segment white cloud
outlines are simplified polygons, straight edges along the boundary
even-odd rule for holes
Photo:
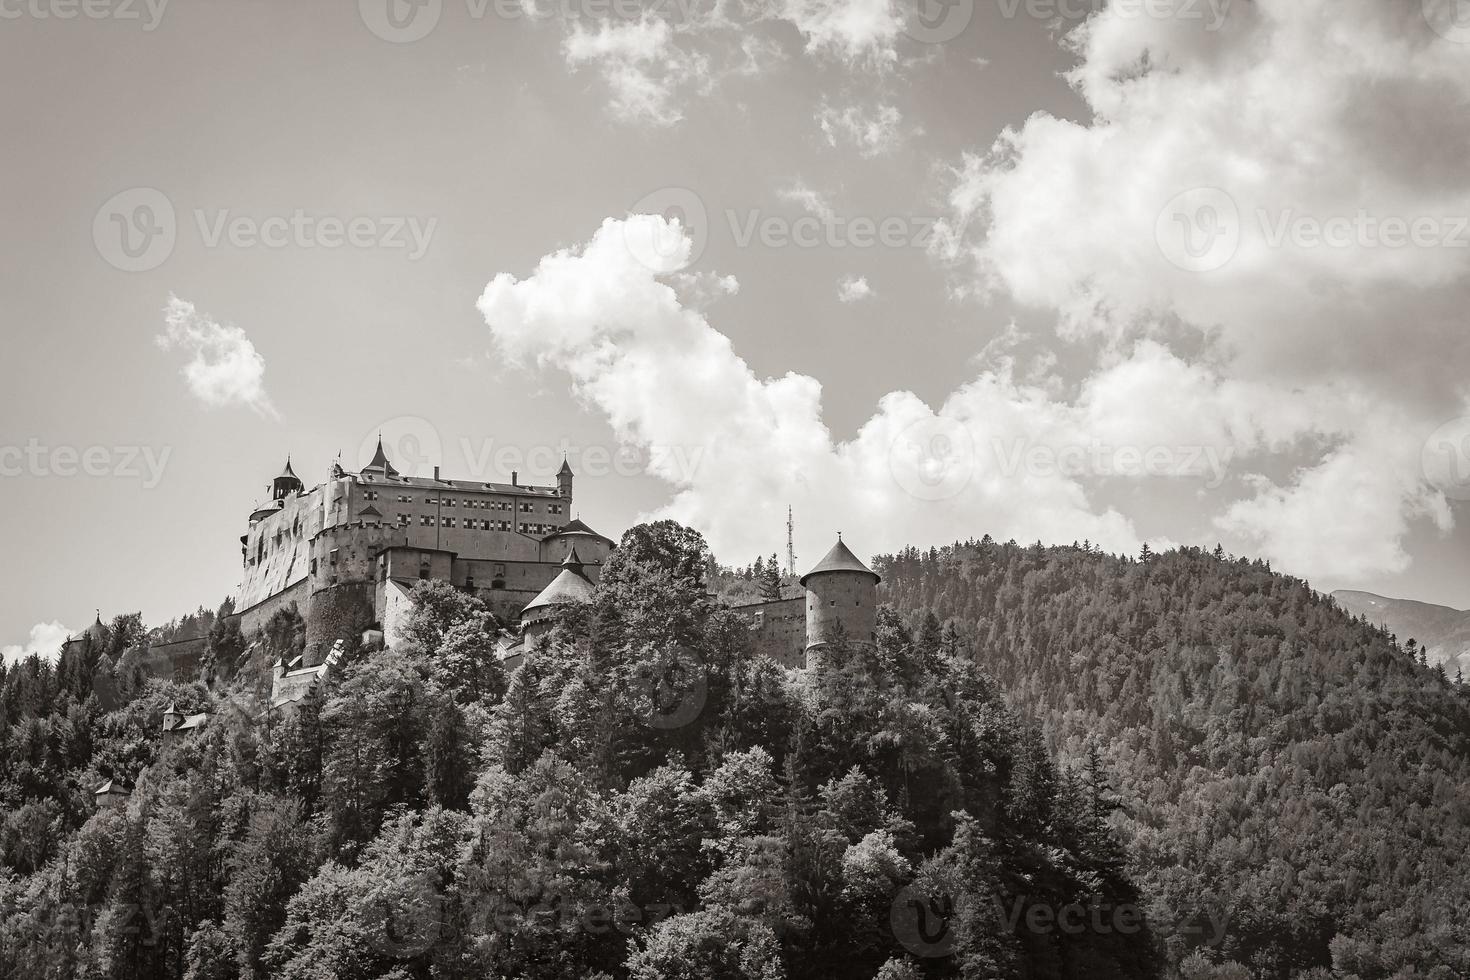
[[[820,383],[800,374],[760,380],[701,312],[690,309],[667,278],[637,258],[641,240],[683,241],[684,249],[670,249],[669,269],[677,268],[694,243],[659,215],[606,220],[587,245],[546,255],[526,280],[500,273],[487,285],[478,305],[501,352],[517,361],[565,371],[577,396],[606,417],[621,438],[651,448],[652,472],[670,485],[674,496],[662,512],[704,530],[719,554],[730,556],[766,551],[789,502],[808,531],[805,548],[827,547],[830,529],[843,528],[868,552],[989,532],[1022,540],[1088,538],[1114,549],[1134,551],[1141,540],[1125,516],[1089,501],[1083,475],[1065,472],[1027,455],[1065,455],[1093,413],[1110,417],[1112,384],[1100,382],[1076,404],[1057,403],[1045,391],[1019,380],[1003,358],[935,411],[910,392],[889,393],[850,441],[835,440],[822,420]],[[1205,423],[1194,417],[1177,420],[1193,438]],[[1160,373],[1185,370],[1159,351]],[[1132,414],[1151,419],[1155,413],[1146,404]],[[1134,379],[1132,392],[1150,387]]]
[[[165,312],[165,331],[155,339],[162,350],[180,349],[190,356],[182,371],[192,395],[211,408],[239,405],[247,406],[263,416],[273,417],[277,414],[265,390],[263,382],[265,362],[243,330],[233,325],[221,324],[196,310],[194,304],[171,294]]]
[[[37,654],[45,658],[54,659],[60,650],[65,640],[75,632],[56,621],[35,624],[31,629],[27,640],[24,644],[0,646],[0,658],[8,665]]]
[[[838,288],[838,300],[843,303],[852,303],[871,298],[874,294],[865,277],[849,275],[839,281]]]
[[[624,120],[671,126],[682,118],[682,112],[675,97],[686,84],[705,89],[712,82],[709,60],[700,54],[686,51],[675,43],[674,30],[667,21],[645,14],[639,21],[620,22],[604,19],[591,31],[579,20],[573,21],[562,50],[570,68],[595,65],[611,91],[611,109]]]
[[[778,190],[778,194],[781,199],[798,205],[811,214],[819,218],[824,225],[831,226],[837,223],[835,211],[824,194],[797,177]]]
[[[834,147],[845,144],[853,144],[863,157],[873,157],[893,149],[901,140],[899,129],[903,116],[896,106],[885,104],[866,106],[854,104],[838,109],[825,102],[818,109],[817,118],[820,127],[829,144]]]
[[[1353,578],[1405,567],[1402,540],[1415,519],[1451,526],[1447,502],[1424,481],[1418,457],[1425,435],[1467,405],[1470,346],[1462,325],[1470,244],[1391,245],[1392,223],[1449,237],[1470,213],[1470,120],[1460,108],[1470,96],[1470,46],[1449,43],[1431,31],[1418,3],[1385,4],[1370,0],[1274,0],[1232,5],[1221,23],[1198,17],[1202,6],[1177,0],[1174,16],[1144,17],[1110,4],[1069,38],[1081,59],[1070,80],[1094,112],[1087,124],[1039,114],[1001,137],[989,154],[962,160],[951,197],[952,217],[940,236],[946,255],[973,270],[972,288],[1004,290],[1025,304],[1057,312],[1064,335],[1125,352],[1142,336],[1205,352],[1211,367],[1207,398],[1227,403],[1230,385],[1251,387],[1261,409],[1286,409],[1273,423],[1275,444],[1295,447],[1295,472],[1255,475],[1250,494],[1216,513],[1218,527],[1253,543],[1292,572]],[[1347,230],[1339,245],[1311,241],[1313,223]],[[1241,452],[1264,451],[1274,442],[1248,439],[1235,445]]]
[[[865,63],[880,67],[891,66],[897,59],[896,43],[903,26],[897,5],[890,0],[781,0],[777,6],[777,16],[793,24],[802,35],[809,53],[829,56],[852,63]]]
[[[683,104],[691,97],[709,95],[724,79],[757,76],[786,58],[794,28],[803,52],[813,60],[884,77],[897,66],[903,22],[899,6],[890,0],[761,0],[731,4],[720,2],[709,5],[678,3],[641,8],[636,20],[614,13],[596,16],[561,5],[522,0],[529,17],[556,17],[565,35],[561,52],[568,68],[596,67],[611,94],[610,108],[619,119],[667,127],[683,119]]]

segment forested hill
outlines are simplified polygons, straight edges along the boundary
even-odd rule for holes
[[[1251,975],[1288,977],[1323,967],[1320,977],[1467,977],[1470,969],[1470,686],[1458,686],[1380,629],[1349,614],[1301,580],[1273,573],[1267,564],[1193,549],[1127,559],[1087,548],[999,545],[987,538],[979,542],[877,558],[873,567],[884,576],[884,598],[924,632],[938,632],[978,659],[1018,707],[1035,715],[1062,757],[1080,758],[1097,747],[1115,774],[1123,808],[1114,819],[1126,837],[1134,879],[1154,901],[1153,923],[1195,922],[1202,912],[1227,923],[1217,958],[1248,966]]]

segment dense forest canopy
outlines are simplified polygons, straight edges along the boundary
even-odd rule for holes
[[[1264,563],[1191,548],[1132,559],[1101,554],[1086,544],[1049,548],[996,543],[987,538],[941,549],[909,550],[874,561],[885,578],[883,598],[924,632],[945,628],[1025,713],[1038,719],[1064,761],[1102,752],[1122,805],[1114,823],[1124,837],[1131,873],[1150,900],[1155,923],[1224,922],[1223,941],[1211,952],[1245,965],[1253,976],[1286,977],[1324,967],[1343,977],[1470,977],[1470,689],[1446,676],[1409,637],[1402,644],[1298,580],[1275,573]]]
[[[478,600],[443,583],[420,583],[406,641],[389,650],[358,647],[293,711],[265,712],[258,670],[301,649],[300,618],[284,612],[256,636],[242,637],[225,608],[151,635],[206,635],[209,686],[147,677],[136,654],[151,634],[130,616],[71,645],[54,665],[35,657],[0,673],[0,977],[228,977],[863,978],[1306,978],[1467,976],[1464,877],[1470,700],[1406,649],[1299,583],[1258,564],[1190,550],[1123,560],[1082,547],[1044,549],[982,542],[879,558],[885,582],[875,644],[839,636],[824,671],[788,671],[752,653],[748,629],[720,597],[754,601],[793,590],[774,560],[722,570],[695,531],[664,521],[628,531],[589,603],[561,608],[554,628],[509,672],[494,654],[500,626]],[[164,741],[158,727],[167,706],[214,713],[200,732]],[[96,805],[92,791],[106,779],[132,788],[125,806]]]

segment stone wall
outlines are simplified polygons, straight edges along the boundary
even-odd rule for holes
[[[752,631],[752,643],[757,653],[785,666],[799,668],[805,666],[806,630],[806,612],[804,598],[798,597],[737,607],[732,610],[746,620]]]

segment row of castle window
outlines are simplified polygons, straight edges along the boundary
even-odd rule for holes
[[[499,520],[481,520],[464,518],[459,526],[467,530],[486,530],[512,531],[511,521]],[[420,515],[420,526],[425,527],[437,526],[451,530],[457,526],[457,519],[452,517],[444,517],[437,519],[431,515]],[[533,534],[551,534],[559,529],[554,525],[528,522],[523,522],[518,526],[522,532]],[[406,527],[411,525],[412,519],[411,515],[399,513],[397,517],[397,526]]]
[[[468,509],[477,509],[507,511],[513,510],[511,502],[505,501],[425,497],[423,503],[427,505],[437,505],[447,508],[462,506]],[[563,514],[564,505],[560,503],[549,503],[545,512],[555,515]],[[535,504],[528,502],[522,502],[519,506],[520,513],[535,513]],[[397,503],[410,504],[414,503],[414,497],[410,495],[397,495],[396,499]],[[373,491],[364,491],[364,497],[368,500],[378,500],[378,494]]]

